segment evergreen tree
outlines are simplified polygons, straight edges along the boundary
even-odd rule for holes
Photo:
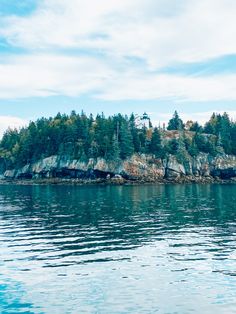
[[[216,143],[214,137],[207,137],[201,134],[196,134],[195,137],[195,142],[198,149],[198,150],[202,152],[212,154],[210,155],[215,156],[217,152],[216,145]]]
[[[187,149],[188,152],[190,156],[194,157],[198,155],[199,154],[199,150],[196,143],[195,138],[193,138],[193,141],[192,139],[191,143]]]
[[[111,149],[110,149],[108,157],[108,159],[115,161],[119,160],[120,155],[120,151],[119,144],[118,140],[115,134],[113,136]]]
[[[129,120],[129,124],[131,133],[133,140],[134,151],[137,152],[141,151],[140,150],[141,142],[140,144],[139,132],[136,126],[135,121],[135,117],[133,113],[132,113]]]
[[[185,140],[183,136],[180,136],[178,140],[178,145],[177,154],[176,152],[177,159],[180,163],[184,164],[189,158],[188,153],[186,149]]]
[[[189,129],[190,131],[197,132],[199,133],[203,131],[203,129],[201,125],[197,122],[193,122],[193,123]]]
[[[130,129],[129,128],[128,123],[127,121],[123,121],[122,125],[121,123],[120,134],[120,155],[122,159],[124,159],[132,155],[134,151],[133,140]]]
[[[184,126],[176,111],[169,123],[168,129],[181,130],[180,135],[180,139],[169,139],[171,133],[164,130],[141,128],[136,127],[135,118],[133,114],[129,118],[120,114],[106,118],[103,114],[99,115],[94,119],[91,115],[87,117],[85,113],[77,114],[73,110],[70,115],[58,113],[55,117],[45,118],[41,118],[34,122],[30,122],[28,126],[17,130],[8,129],[4,134],[0,143],[0,157],[7,160],[8,167],[20,167],[46,157],[53,155],[66,155],[70,158],[74,158],[86,160],[89,158],[96,158],[101,157],[106,159],[115,160],[119,158],[125,159],[134,153],[149,153],[162,158],[168,153],[176,155],[180,160],[182,155],[186,157],[186,153],[192,156],[196,156],[199,152],[204,152],[213,156],[218,153],[236,154],[236,123],[230,120],[228,114],[213,114],[205,126],[203,131],[209,134],[204,134],[201,127],[197,122],[193,123],[188,123],[188,129],[195,133],[191,134],[183,130]],[[163,146],[162,144],[160,131],[163,135]]]
[[[171,140],[167,143],[166,148],[167,152],[170,154],[176,155],[179,148],[179,144],[178,140],[176,140],[175,138]]]
[[[149,147],[149,152],[157,157],[162,157],[163,152],[162,151],[161,138],[160,131],[156,128],[154,128],[152,136]]]
[[[231,137],[231,143],[232,149],[231,147],[232,153],[232,154],[236,155],[236,123],[232,123],[230,135]]]
[[[172,119],[169,120],[171,121],[169,121],[167,129],[170,130],[183,130],[184,128],[184,124],[182,120],[180,118],[177,112],[178,111],[175,111]]]
[[[224,113],[222,117],[221,116],[220,126],[220,130],[219,135],[220,133],[223,149],[224,149],[225,153],[230,154],[232,153],[231,133],[231,125],[229,117],[227,113]]]

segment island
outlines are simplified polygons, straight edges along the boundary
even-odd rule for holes
[[[109,117],[99,114],[95,117],[91,115],[87,116],[83,111],[79,115],[73,110],[70,115],[58,113],[55,117],[41,118],[20,129],[8,129],[4,134],[0,144],[0,174],[1,182],[15,182],[22,183],[26,182],[47,183],[68,183],[79,184],[98,183],[115,184],[155,182],[160,183],[177,183],[196,182],[200,183],[223,182],[236,182],[236,123],[232,121],[227,113],[221,114],[213,113],[209,121],[203,126],[196,121],[188,121],[184,123],[176,110],[166,128],[165,124],[153,127],[150,117],[146,112],[140,116],[133,114],[129,117],[119,114]]]

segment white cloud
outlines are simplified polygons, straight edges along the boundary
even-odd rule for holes
[[[113,100],[148,99],[166,99],[183,101],[206,101],[229,100],[236,99],[236,75],[221,75],[209,77],[193,77],[163,74],[158,75],[141,73],[125,73],[120,76],[118,72],[117,77],[105,84],[103,91],[99,97],[102,99]]]
[[[213,112],[220,114],[224,114],[224,111],[220,110],[211,110],[213,111],[185,113],[179,112],[180,117],[185,123],[190,120],[194,121],[198,121],[201,125],[204,125],[209,120],[212,115]],[[164,113],[157,113],[159,114],[152,112],[154,113],[148,113],[150,114],[153,125],[158,126],[160,122],[161,127],[162,126],[164,122],[166,126],[168,125],[168,121],[172,118],[173,113],[168,114]],[[230,119],[232,119],[236,122],[236,111],[232,110],[226,110],[229,115]]]
[[[0,138],[1,138],[3,134],[8,128],[13,128],[11,129],[17,128],[17,129],[28,124],[28,121],[24,119],[18,118],[20,117],[8,116],[0,116]]]
[[[141,71],[139,67],[133,68],[119,67],[110,63],[91,57],[81,57],[45,54],[36,55],[20,56],[7,58],[4,64],[0,64],[0,98],[5,99],[20,97],[28,97],[39,96],[43,97],[55,95],[77,96],[87,93],[92,93],[94,97],[106,100],[126,100],[165,99],[183,101],[213,101],[222,100],[226,101],[236,99],[236,74],[228,75],[217,75],[209,77],[203,77],[185,76],[169,74],[156,74],[146,71]]]
[[[177,63],[200,62],[213,58],[236,53],[235,31],[236,27],[236,2],[232,0],[162,0],[69,0],[43,0],[35,12],[29,16],[21,17],[11,16],[3,18],[0,23],[0,35],[13,45],[25,48],[29,54],[18,56],[13,56],[0,61],[0,98],[12,98],[57,95],[78,96],[84,93],[90,93],[102,99],[111,100],[138,99],[177,99],[183,101],[199,101],[236,100],[236,75],[217,75],[205,77],[185,76],[170,74],[155,74],[154,70]],[[127,62],[127,57],[138,57],[144,60],[142,67],[131,61]],[[85,51],[87,57],[75,52],[79,50]],[[72,48],[74,55],[69,55]]]
[[[0,98],[12,98],[21,97],[44,96],[59,95],[76,96],[94,90],[99,89],[105,79],[108,79],[111,71],[105,64],[95,59],[84,57],[83,58],[69,57],[58,55],[29,55],[27,56],[23,56],[10,58],[0,65]]]
[[[13,45],[17,45],[32,49],[46,49],[54,47],[69,47],[103,49],[105,53],[120,56],[134,56],[143,58],[152,67],[168,65],[174,62],[192,62],[205,60],[227,54],[236,53],[235,31],[236,23],[235,17],[236,13],[236,4],[234,0],[179,0],[178,4],[172,0],[149,0],[145,1],[137,0],[52,0],[44,0],[36,12],[28,17],[8,17],[2,23],[0,34],[6,37]]]

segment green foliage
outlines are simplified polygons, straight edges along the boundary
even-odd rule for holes
[[[215,135],[217,138],[218,144],[219,142],[222,147],[224,152],[228,154],[235,154],[235,148],[234,150],[235,140],[235,122],[230,121],[228,114],[226,112],[222,115],[213,113],[209,121],[205,124],[204,131],[206,133]]]
[[[154,128],[149,146],[149,148],[148,152],[155,155],[155,156],[159,158],[163,157],[163,152],[161,142],[161,136],[160,131],[156,128]]]
[[[184,124],[182,120],[180,118],[177,112],[178,111],[175,111],[172,119],[169,120],[171,121],[169,121],[167,129],[170,130],[183,130],[184,126]]]
[[[134,153],[134,148],[132,135],[129,126],[128,121],[126,121],[124,120],[121,124],[119,137],[120,139],[120,155],[122,159],[124,159],[130,156]]]
[[[120,158],[120,149],[118,140],[115,134],[113,137],[111,150],[110,150],[109,154],[109,158],[108,159],[116,161]]]
[[[232,124],[230,132],[231,142],[231,144],[232,154],[236,155],[236,123]]]
[[[132,135],[134,151],[137,152],[141,151],[140,150],[141,144],[139,134],[140,131],[137,128],[135,124],[135,118],[134,114],[131,114],[129,121],[129,125],[131,134]]]
[[[176,155],[179,147],[178,139],[177,141],[175,138],[171,140],[167,143],[166,148],[167,152],[170,154]]]
[[[217,152],[216,147],[216,143],[214,137],[211,137],[196,133],[195,138],[194,136],[194,141],[199,151],[210,154],[210,155],[215,156]]]
[[[91,114],[88,118],[84,112],[78,114],[74,111],[69,115],[59,113],[53,118],[42,118],[34,122],[30,122],[29,126],[18,130],[7,130],[4,135],[0,144],[0,156],[6,158],[13,167],[19,167],[24,165],[49,156],[58,154],[69,156],[73,158],[86,160],[92,158],[102,157],[108,160],[116,160],[120,158],[124,159],[129,157],[135,152],[139,153],[146,151],[149,141],[146,129],[138,129],[135,123],[134,114],[129,118],[120,114],[106,118],[103,114],[99,115],[94,119]]]
[[[178,148],[176,156],[177,156],[177,160],[181,163],[183,164],[188,161],[189,157],[186,147],[186,142],[184,137],[180,137],[178,140]]]
[[[59,113],[53,118],[41,118],[34,122],[30,122],[28,126],[20,129],[8,129],[3,136],[0,145],[0,156],[7,160],[8,167],[19,167],[24,165],[52,155],[63,155],[82,160],[101,157],[110,160],[126,159],[134,153],[146,153],[154,155],[158,158],[163,158],[168,154],[172,154],[177,156],[179,160],[186,160],[189,155],[194,157],[200,152],[204,152],[214,156],[218,153],[236,154],[236,123],[230,120],[226,112],[222,115],[214,114],[203,129],[197,122],[193,123],[190,128],[192,132],[185,131],[183,122],[179,117],[177,111],[169,123],[168,129],[175,130],[167,134],[166,131],[155,128],[138,128],[135,122],[135,117],[133,114],[129,117],[119,114],[106,118],[104,114],[98,115],[94,119],[92,115],[88,116],[82,111],[80,115],[73,111],[69,115]]]
[[[201,125],[197,122],[193,122],[193,123],[189,130],[194,132],[198,132],[199,133],[203,131],[203,129]]]
[[[187,139],[185,139],[185,143],[186,149],[189,155],[193,157],[197,156],[199,153],[199,147],[197,145],[196,141],[195,136],[191,139],[193,140]]]

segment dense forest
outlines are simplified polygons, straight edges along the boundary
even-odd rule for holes
[[[88,116],[83,112],[79,115],[73,110],[70,115],[62,114],[58,113],[54,118],[43,118],[39,119],[35,122],[30,122],[28,126],[20,129],[8,129],[3,136],[0,145],[0,156],[7,159],[10,167],[19,167],[31,162],[53,155],[67,155],[72,158],[84,160],[91,158],[103,157],[108,160],[126,159],[134,153],[141,153],[152,154],[159,158],[164,158],[169,154],[175,154],[180,160],[188,156],[195,156],[200,152],[210,153],[213,156],[220,153],[232,154],[236,155],[236,123],[231,121],[227,113],[221,114],[213,114],[208,122],[202,127],[198,122],[188,121],[185,125],[176,111],[170,120],[167,127],[152,127],[151,121],[144,115],[137,124],[137,117],[133,114],[129,117],[119,114],[106,118],[103,114],[98,115],[94,118],[92,115]],[[148,125],[144,124],[142,120],[148,121]],[[171,136],[173,132],[179,136]]]

